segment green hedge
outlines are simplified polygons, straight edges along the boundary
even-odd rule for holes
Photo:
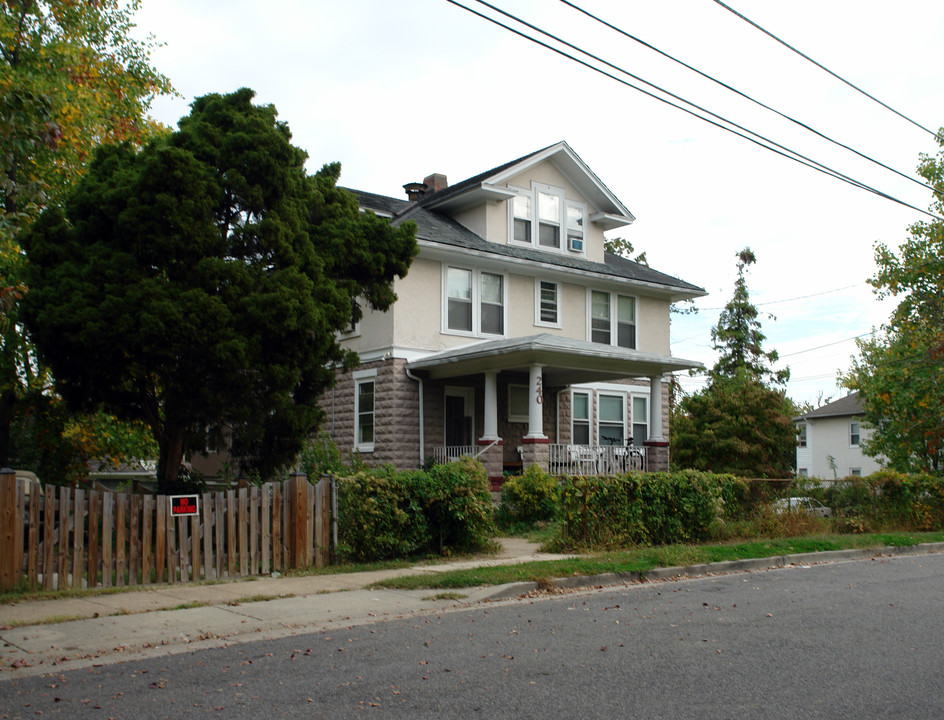
[[[718,475],[692,470],[670,473],[653,473],[606,477],[565,477],[562,491],[560,536],[555,545],[562,548],[612,548],[640,544],[665,544],[705,540],[716,523],[740,518],[748,510],[750,493],[745,481],[729,475]]]
[[[387,468],[360,471],[349,477],[338,478],[338,508],[339,522],[337,556],[341,561],[364,562],[431,554],[450,554],[454,552],[471,552],[488,548],[496,532],[487,476],[481,463],[469,458],[424,470],[400,472]]]
[[[561,487],[559,478],[548,474],[533,463],[522,474],[507,477],[501,489],[501,503],[498,514],[498,519],[503,528],[518,525],[531,525],[538,522],[545,522],[553,520],[559,512],[561,497]]]
[[[944,477],[925,474],[904,474],[891,470],[881,470],[866,477],[848,477],[836,483],[829,483],[824,486],[811,482],[795,485],[793,495],[808,494],[833,509],[838,517],[858,519],[871,528],[893,527],[925,531],[944,528]]]

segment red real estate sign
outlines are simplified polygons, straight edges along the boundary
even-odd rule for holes
[[[180,495],[170,496],[171,508],[171,517],[199,515],[198,495]]]

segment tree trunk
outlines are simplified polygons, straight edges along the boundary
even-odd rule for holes
[[[11,429],[13,409],[16,400],[16,396],[14,390],[5,390],[0,397],[0,467],[10,467],[11,435]]]
[[[159,458],[157,471],[158,493],[163,495],[174,494],[182,489],[179,479],[179,471],[183,456],[183,432],[164,433],[159,442]]]

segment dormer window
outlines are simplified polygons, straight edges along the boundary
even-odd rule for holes
[[[526,243],[531,244],[531,199],[530,195],[518,195],[514,198],[513,205],[514,218],[513,223],[513,237],[516,242]]]
[[[531,190],[517,189],[518,194],[511,202],[511,220],[510,235],[514,243],[525,244],[551,251],[586,254],[586,235],[587,209],[585,204],[567,199],[565,189],[534,182]]]
[[[539,243],[542,247],[553,248],[560,248],[560,219],[561,203],[558,195],[547,192],[539,191],[538,196],[539,220]]]

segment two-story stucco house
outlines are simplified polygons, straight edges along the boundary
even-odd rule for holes
[[[557,471],[589,473],[626,467],[666,468],[668,463],[667,373],[701,365],[670,356],[669,309],[672,302],[705,295],[704,289],[604,251],[604,232],[632,224],[634,216],[563,141],[451,186],[439,173],[404,186],[408,197],[399,199],[355,191],[362,207],[394,222],[415,221],[420,251],[407,276],[394,284],[399,299],[388,312],[369,312],[341,341],[360,355],[360,368],[339,375],[337,385],[322,398],[326,429],[343,452],[358,452],[368,465],[391,463],[401,468],[418,468],[429,456],[443,461],[466,453],[479,456],[494,481],[510,470],[535,462]]]
[[[861,443],[869,438],[871,432],[862,421],[863,410],[859,393],[856,392],[793,419],[798,428],[797,472],[800,477],[813,477],[830,480],[851,476],[866,476],[884,467],[880,461],[863,453]]]

